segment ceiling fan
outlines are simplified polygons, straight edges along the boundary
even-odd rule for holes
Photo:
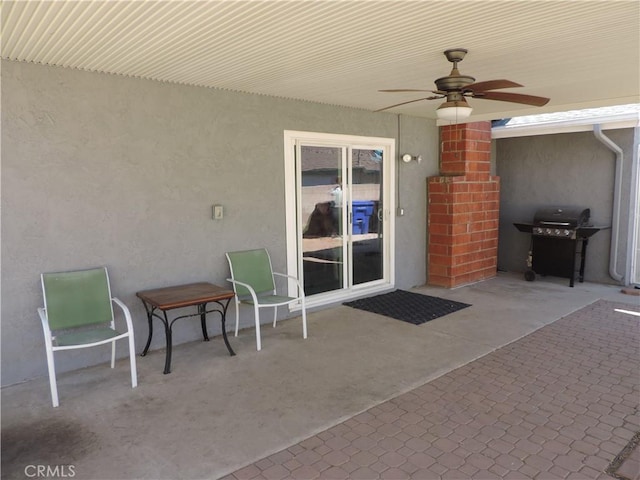
[[[378,90],[382,92],[429,92],[435,95],[399,103],[375,111],[382,111],[403,105],[424,100],[431,100],[445,98],[446,100],[437,110],[438,118],[448,120],[456,120],[468,117],[472,110],[464,97],[510,102],[536,106],[543,106],[549,102],[550,98],[506,92],[497,92],[493,90],[508,88],[521,87],[523,86],[510,80],[501,79],[474,83],[476,78],[465,75],[461,75],[458,69],[458,63],[463,60],[469,50],[461,48],[455,48],[444,51],[447,60],[453,63],[453,68],[449,75],[435,80],[437,90],[408,89],[396,89]]]

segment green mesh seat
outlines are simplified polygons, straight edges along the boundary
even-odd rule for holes
[[[40,274],[44,300],[44,307],[38,309],[44,333],[52,401],[54,408],[59,405],[54,358],[54,351],[94,347],[111,343],[111,368],[115,368],[116,340],[128,338],[132,387],[137,387],[137,377],[135,357],[135,346],[131,315],[126,305],[116,298],[112,298],[108,274],[105,267],[87,270]],[[126,327],[119,331],[115,327],[113,304],[117,305],[123,312]]]
[[[257,350],[261,350],[261,343],[259,309],[269,307],[274,308],[273,326],[276,327],[278,306],[299,304],[302,312],[303,332],[303,338],[307,339],[307,330],[305,300],[304,290],[299,280],[293,276],[273,271],[270,257],[266,249],[256,249],[243,251],[227,252],[226,256],[229,263],[231,278],[226,279],[232,283],[235,294],[235,307],[236,315],[235,336],[238,336],[239,318],[239,308],[242,303],[253,306],[254,310]],[[298,295],[294,297],[277,294],[274,276],[278,276],[290,279],[296,283]]]

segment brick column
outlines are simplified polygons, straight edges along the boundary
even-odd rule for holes
[[[494,277],[497,269],[498,222],[499,216],[499,177],[490,175],[491,148],[491,121],[441,126],[440,176],[427,178],[428,214],[428,243],[427,260],[428,284],[450,288]]]

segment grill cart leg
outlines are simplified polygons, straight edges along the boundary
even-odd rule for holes
[[[531,281],[535,281],[536,277],[536,273],[535,272],[532,268],[532,263],[533,256],[531,248],[528,253],[527,262],[526,261],[528,269],[529,270],[525,271],[524,276],[525,280],[531,282]]]
[[[580,252],[581,259],[579,273],[579,282],[582,283],[584,282],[584,275],[585,265],[586,251],[588,243],[589,238],[583,238],[582,241],[581,250],[581,254]]]

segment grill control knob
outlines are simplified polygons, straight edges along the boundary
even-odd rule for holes
[[[561,231],[558,229],[557,228],[554,232],[554,233],[556,236],[560,236],[561,235]]]
[[[570,236],[571,232],[571,231],[567,229],[566,228],[563,232],[565,236]]]
[[[552,232],[551,229],[547,228],[545,231],[545,232],[547,235],[551,235]]]

